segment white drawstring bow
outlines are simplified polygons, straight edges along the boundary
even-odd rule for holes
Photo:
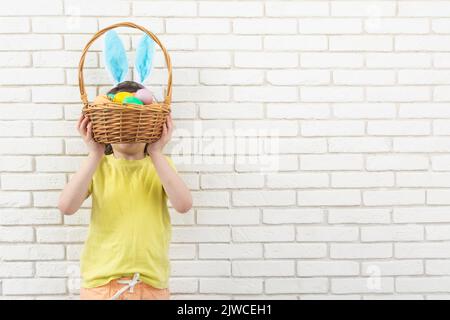
[[[135,273],[132,279],[130,280],[118,280],[117,282],[121,284],[125,284],[127,285],[117,291],[112,297],[110,300],[115,300],[127,290],[129,289],[132,294],[133,294],[135,285],[142,281],[139,278],[139,273]]]

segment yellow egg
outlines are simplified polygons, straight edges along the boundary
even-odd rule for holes
[[[117,102],[122,103],[124,98],[131,96],[133,96],[133,94],[128,92],[120,92],[116,94],[114,98],[114,102]]]
[[[94,99],[93,104],[104,104],[111,103],[111,100],[105,95],[100,95],[98,96]]]

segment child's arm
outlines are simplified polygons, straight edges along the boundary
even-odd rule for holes
[[[93,175],[104,154],[104,145],[94,141],[92,137],[92,124],[89,119],[82,114],[77,124],[77,128],[81,135],[89,150],[89,153],[87,158],[82,164],[80,168],[72,177],[63,190],[59,198],[58,207],[61,213],[69,215],[75,213],[80,207],[88,195],[88,189]]]
[[[185,213],[191,209],[192,205],[192,197],[190,191],[183,181],[170,165],[162,152],[163,147],[167,144],[171,137],[173,129],[172,117],[169,115],[166,122],[163,127],[163,132],[161,138],[154,143],[148,146],[148,151],[166,193],[173,207],[180,213]]]

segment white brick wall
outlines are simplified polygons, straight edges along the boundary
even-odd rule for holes
[[[184,216],[171,211],[173,225],[171,290],[175,298],[272,298],[425,299],[450,297],[450,0],[351,0],[234,1],[54,0],[18,0],[1,3],[0,21],[0,298],[77,298],[78,263],[89,220],[90,198],[75,216],[61,217],[56,207],[59,192],[87,153],[74,127],[81,108],[77,84],[77,65],[82,48],[95,31],[112,23],[130,19],[156,32],[170,52],[174,69],[173,108],[177,131],[168,150],[193,193],[195,207]],[[104,66],[100,40],[86,57],[85,74],[89,98],[110,85]],[[161,55],[149,85],[164,86],[167,75]],[[132,52],[139,32],[122,29],[125,47]]]

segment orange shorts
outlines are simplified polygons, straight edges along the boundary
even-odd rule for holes
[[[169,288],[160,289],[151,286],[143,282],[139,282],[131,289],[133,290],[128,289],[119,296],[118,296],[117,300],[170,300],[170,293]],[[119,279],[115,279],[104,285],[92,288],[80,288],[80,300],[109,300],[121,289],[126,285],[122,283],[119,283],[119,280],[129,280],[129,277],[123,277]]]

